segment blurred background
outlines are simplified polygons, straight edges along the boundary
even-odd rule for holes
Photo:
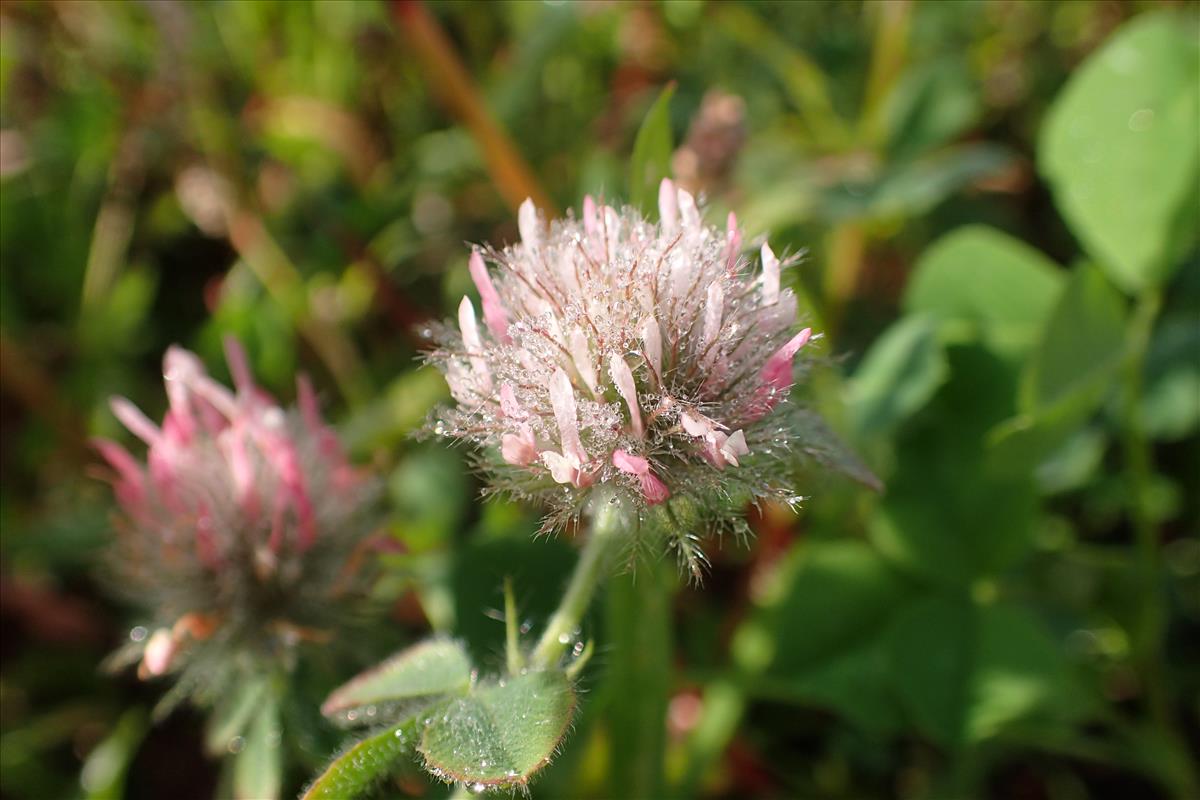
[[[644,190],[629,172],[640,127],[652,165],[705,197],[711,222],[734,210],[752,234],[805,257],[789,276],[809,323],[824,333],[820,363],[796,398],[817,408],[887,486],[877,494],[826,465],[796,465],[804,510],[752,509],[750,542],[710,542],[713,570],[700,588],[663,569],[659,602],[637,600],[622,577],[588,621],[601,649],[584,676],[584,709],[558,760],[531,786],[534,797],[879,798],[1196,798],[1200,721],[1200,267],[1197,257],[1197,6],[1155,2],[460,2],[4,2],[0,8],[0,402],[3,643],[0,649],[0,796],[7,798],[209,798],[219,767],[202,751],[201,714],[186,708],[153,725],[149,713],[164,687],[98,668],[139,619],[105,592],[95,566],[110,534],[112,501],[88,437],[127,438],[106,407],[109,395],[127,395],[155,417],[162,411],[161,356],[171,342],[195,349],[222,380],[221,335],[239,336],[264,387],[290,401],[295,371],[308,370],[353,456],[383,476],[393,549],[377,593],[390,611],[348,676],[398,644],[441,630],[462,636],[485,665],[501,662],[500,581],[511,574],[524,614],[539,627],[575,558],[570,538],[533,541],[538,510],[479,499],[461,451],[410,437],[447,393],[440,375],[419,365],[418,322],[449,316],[469,286],[466,243],[516,240],[515,206],[528,194],[549,213],[564,213],[589,192],[619,199]],[[298,790],[339,744],[327,729],[296,751],[287,791]],[[435,798],[446,788],[409,774],[388,791]]]

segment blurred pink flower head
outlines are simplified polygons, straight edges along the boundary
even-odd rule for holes
[[[162,625],[142,648],[141,674],[154,675],[169,671],[190,640],[205,641],[216,630],[232,626],[263,643],[280,633],[284,639],[321,637],[353,551],[370,530],[362,513],[373,492],[371,481],[351,467],[334,432],[322,421],[313,387],[304,376],[298,380],[298,410],[285,410],[255,383],[241,346],[228,338],[225,349],[235,385],[234,391],[209,377],[197,355],[173,346],[163,358],[168,410],[158,426],[128,400],[114,397],[110,405],[121,423],[148,446],[144,463],[114,441],[97,440],[95,445],[114,471],[112,482],[121,513],[111,560],[121,588],[154,612]]]
[[[645,510],[688,496],[706,506],[711,496],[734,497],[744,490],[753,498],[776,494],[792,500],[783,461],[796,436],[777,411],[792,386],[795,360],[812,333],[798,329],[796,298],[781,283],[781,262],[765,243],[757,268],[741,254],[743,235],[732,213],[724,230],[704,224],[693,196],[664,179],[659,192],[660,222],[649,222],[631,208],[620,210],[585,198],[581,217],[545,222],[529,200],[519,210],[520,243],[502,250],[474,250],[468,264],[482,304],[482,324],[470,297],[460,303],[457,325],[430,330],[437,347],[428,358],[445,374],[456,405],[439,412],[432,431],[476,444],[495,489],[545,501],[571,514],[595,483],[621,485]]]

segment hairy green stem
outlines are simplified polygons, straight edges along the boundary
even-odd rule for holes
[[[592,501],[592,523],[586,542],[562,600],[552,616],[531,655],[530,662],[533,669],[548,669],[556,666],[566,648],[576,637],[583,617],[599,584],[608,574],[613,561],[625,543],[625,528],[629,525],[624,501],[617,495],[597,490]]]

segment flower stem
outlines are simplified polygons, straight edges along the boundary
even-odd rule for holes
[[[566,648],[576,636],[581,621],[601,580],[608,574],[612,562],[625,543],[624,531],[628,524],[625,502],[617,495],[598,491],[592,501],[592,522],[588,537],[562,600],[547,625],[531,656],[531,666],[535,669],[548,669],[556,666]]]

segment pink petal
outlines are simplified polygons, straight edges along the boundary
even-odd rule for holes
[[[129,431],[149,445],[154,445],[162,440],[162,434],[158,427],[139,409],[124,397],[112,397],[110,401],[110,407],[115,416]]]
[[[509,433],[503,434],[501,441],[501,454],[506,462],[518,466],[527,466],[535,461],[538,455],[535,438],[530,427],[527,423],[521,423],[519,434]]]
[[[667,500],[671,494],[666,484],[651,472],[647,472],[639,478],[640,483],[643,495],[648,505],[657,505]]]
[[[522,420],[528,418],[528,413],[520,404],[516,397],[515,392],[511,384],[506,382],[500,387],[500,402],[502,414],[507,417],[518,420]]]
[[[168,348],[164,357],[163,371],[165,387],[171,411],[175,418],[181,440],[189,442],[196,429],[197,425],[193,414],[191,402],[191,386],[197,377],[205,374],[202,363],[195,355],[177,346],[173,345]]]
[[[763,272],[761,278],[763,301],[764,305],[770,306],[778,302],[780,291],[780,262],[768,244],[764,243],[761,252]]]
[[[232,336],[225,336],[224,341],[224,346],[226,357],[236,388],[240,394],[252,394],[256,387],[245,350],[237,339]]]
[[[493,336],[505,343],[510,343],[511,339],[508,334],[508,315],[490,276],[482,257],[478,251],[472,251],[469,261],[469,270],[473,281],[480,294],[485,321]]]
[[[632,429],[637,436],[642,436],[644,432],[634,378],[630,369],[623,357],[617,354],[612,354],[610,358],[610,374],[619,393],[626,403],[630,413]]]
[[[812,333],[811,328],[805,328],[786,343],[768,359],[760,374],[760,380],[762,384],[783,392],[791,386],[793,381],[792,362],[795,355],[809,340]]]
[[[158,629],[150,637],[144,649],[139,672],[143,677],[158,677],[167,672],[175,655],[179,650],[178,644],[168,629]]]
[[[643,475],[649,472],[650,468],[649,461],[644,457],[633,455],[622,449],[619,448],[613,451],[612,460],[613,465],[623,472],[636,475]]]
[[[620,471],[639,476],[639,483],[644,497],[651,506],[662,502],[669,498],[670,492],[667,486],[651,472],[649,461],[645,458],[631,454],[621,448],[613,451],[612,462]]]
[[[118,500],[128,511],[144,502],[145,478],[141,466],[125,448],[114,442],[104,439],[94,439],[92,443],[101,455],[118,473],[118,480],[114,488]]]

